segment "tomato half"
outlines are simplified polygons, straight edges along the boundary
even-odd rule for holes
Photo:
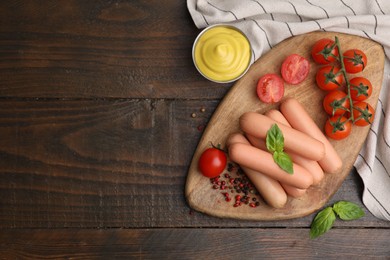
[[[325,126],[325,132],[327,136],[335,140],[340,140],[345,138],[349,136],[351,132],[352,126],[351,121],[345,117],[343,116],[333,116],[326,121]]]
[[[282,98],[284,94],[284,83],[282,79],[278,75],[274,74],[267,74],[263,76],[258,80],[257,89],[257,94],[260,100],[265,103],[274,103],[279,102]]]
[[[320,88],[324,90],[332,90],[336,89],[342,85],[343,81],[343,75],[338,67],[331,66],[330,64],[319,69],[316,74],[316,82],[319,88]]]
[[[318,40],[313,46],[311,51],[311,55],[314,61],[319,64],[327,64],[331,63],[335,61],[339,54],[339,53],[338,49],[333,40],[326,38],[325,38]]]
[[[309,73],[310,67],[309,61],[305,58],[297,54],[292,54],[287,57],[283,62],[281,68],[281,73],[282,77],[286,82],[290,84],[295,85],[300,83],[306,79]]]
[[[335,115],[341,115],[350,110],[350,102],[348,97],[346,93],[340,90],[333,90],[328,93],[324,98],[323,103],[324,110],[330,115],[334,116]]]
[[[227,162],[227,158],[225,152],[215,147],[213,147],[205,150],[201,155],[199,159],[198,164],[199,169],[204,176],[211,178],[217,177],[218,176],[222,173],[226,166]]]
[[[355,101],[361,101],[365,100],[372,95],[372,86],[371,82],[367,79],[363,77],[355,77],[350,80],[350,84],[351,88],[350,87],[351,98]]]
[[[364,52],[360,50],[356,49],[351,49],[343,53],[343,59],[346,72],[352,74],[357,73],[363,71],[367,64],[367,58]]]
[[[375,112],[372,106],[366,102],[362,101],[364,102],[358,102],[354,103],[353,107],[354,125],[359,126],[366,126],[373,123],[374,118],[374,114]]]

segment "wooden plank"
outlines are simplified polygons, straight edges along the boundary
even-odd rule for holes
[[[174,216],[170,216],[170,210],[178,210],[178,205],[184,206],[183,190],[187,167],[200,133],[196,127],[207,119],[200,117],[193,119],[191,114],[200,110],[201,103],[145,100],[77,101],[52,101],[29,102],[9,101],[0,102],[0,131],[2,135],[0,142],[0,167],[1,209],[1,227],[47,226],[105,226],[158,225],[167,221],[171,225],[177,221]],[[215,102],[208,102],[209,107],[215,106]]]
[[[309,239],[308,235],[309,229],[272,229],[250,228],[226,229],[119,229],[97,230],[3,230],[0,235],[0,250],[4,259],[24,258],[53,258],[58,259],[81,258],[93,259],[97,258],[152,259],[238,259],[243,257],[247,259],[283,259],[287,256],[297,259],[330,258],[347,259],[365,259],[369,258],[386,259],[390,256],[390,243],[388,239],[389,229],[333,229],[321,237],[314,240]]]
[[[0,209],[0,228],[43,228],[66,227],[95,228],[118,227],[134,228],[139,227],[185,227],[189,226],[208,227],[268,227],[306,227],[310,225],[313,215],[292,221],[268,222],[224,220],[192,211],[185,201],[184,190],[188,167],[202,132],[197,128],[206,125],[219,101],[168,100],[42,100],[34,101],[0,100]],[[362,183],[355,173],[350,175],[333,200],[347,199],[361,204]],[[344,226],[388,227],[389,223],[378,220],[368,213],[362,220],[337,224]],[[201,108],[205,108],[205,112],[201,112]]]
[[[196,70],[193,64],[191,54],[192,44],[199,30],[193,24],[184,1],[171,0],[165,1],[128,1],[124,2],[106,1],[57,1],[43,6],[39,0],[30,1],[0,1],[1,24],[0,29],[0,91],[1,97],[22,97],[35,98],[39,97],[80,98],[112,97],[121,98],[184,98],[188,99],[201,98],[221,98],[232,84],[220,86],[204,79]]]

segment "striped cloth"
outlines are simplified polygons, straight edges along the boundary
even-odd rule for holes
[[[248,37],[251,42],[253,50],[253,62],[280,42],[290,37],[318,30],[338,32],[356,35],[371,39],[383,45],[386,57],[383,84],[378,103],[375,118],[366,141],[354,165],[362,179],[364,183],[363,202],[369,211],[378,218],[390,221],[390,125],[389,112],[390,90],[390,0],[333,0],[329,1],[313,0],[193,0],[187,0],[188,9],[196,26],[202,28],[218,23],[229,23],[242,30]]]

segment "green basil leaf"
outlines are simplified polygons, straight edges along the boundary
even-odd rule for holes
[[[358,219],[364,216],[365,212],[357,205],[351,202],[345,201],[339,201],[333,205],[333,209],[342,220],[353,220]]]
[[[314,219],[311,225],[310,234],[310,238],[314,239],[320,236],[325,233],[332,228],[333,224],[336,219],[336,216],[332,208],[333,207],[327,207],[318,213]]]
[[[284,138],[282,132],[278,126],[277,124],[273,124],[271,128],[267,131],[266,140],[266,144],[267,148],[270,152],[274,152],[279,151],[277,152],[282,152],[284,147]]]
[[[279,167],[285,171],[290,174],[293,174],[293,163],[291,158],[287,153],[280,151],[282,152],[275,151],[273,154],[273,158],[275,162],[276,163],[277,163]]]

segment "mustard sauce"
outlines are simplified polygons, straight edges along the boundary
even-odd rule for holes
[[[248,39],[237,29],[227,26],[216,26],[207,30],[199,36],[194,48],[194,61],[197,68],[205,77],[218,82],[227,82],[232,81],[240,77],[249,67],[251,56],[251,48]]]

